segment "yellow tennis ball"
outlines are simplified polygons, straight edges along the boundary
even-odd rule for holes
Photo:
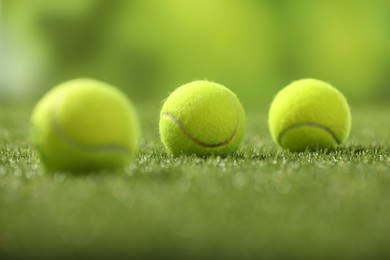
[[[218,155],[226,155],[236,150],[242,142],[246,130],[245,121],[245,113],[243,108],[236,95],[227,88],[219,84],[208,81],[195,81],[177,88],[166,100],[161,110],[159,126],[161,139],[168,153],[172,155],[186,154],[207,155],[213,154]]]
[[[67,170],[72,171],[95,170],[106,168],[113,168],[125,166],[136,151],[139,133],[137,116],[132,105],[125,95],[111,85],[92,79],[76,79],[61,84],[49,91],[37,104],[32,113],[30,130],[32,143],[37,147],[43,162],[49,170]]]
[[[269,112],[269,127],[273,140],[282,147],[294,151],[299,151],[319,149],[332,149],[343,143],[349,135],[351,124],[351,115],[349,106],[344,96],[336,89],[327,83],[314,79],[302,79],[294,82],[283,89],[277,94],[272,103]]]

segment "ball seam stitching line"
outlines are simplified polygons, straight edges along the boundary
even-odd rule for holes
[[[117,153],[121,153],[126,154],[130,153],[129,150],[123,147],[116,145],[109,144],[107,145],[103,145],[98,147],[94,147],[82,144],[77,142],[71,138],[65,133],[56,119],[56,114],[59,106],[61,102],[61,98],[59,98],[55,104],[52,107],[50,115],[50,121],[53,128],[55,132],[59,137],[60,139],[70,146],[71,146],[78,149],[90,152],[100,152]]]
[[[211,144],[205,143],[197,139],[191,135],[191,134],[180,121],[171,114],[167,113],[163,113],[162,116],[166,117],[172,120],[182,131],[187,137],[190,140],[196,144],[206,148],[218,148],[227,145],[231,142],[235,135],[237,131],[239,125],[240,117],[238,109],[234,101],[228,94],[224,92],[224,93],[233,105],[234,109],[236,112],[237,118],[236,125],[232,133],[229,137],[229,138],[222,142],[215,144]]]
[[[229,144],[233,138],[236,132],[237,128],[237,126],[234,130],[230,137],[226,140],[222,142],[214,144],[211,144],[205,143],[199,140],[192,136],[182,123],[176,118],[172,115],[168,113],[165,113],[161,115],[172,120],[182,131],[187,137],[188,139],[197,144],[203,147],[208,148],[216,148]]]
[[[306,127],[310,127],[320,129],[324,131],[332,137],[337,144],[338,145],[342,144],[341,143],[341,142],[337,137],[335,133],[328,128],[324,126],[315,123],[309,122],[307,123],[298,123],[290,126],[286,128],[279,134],[278,139],[278,143],[281,144],[282,139],[287,132],[291,130],[306,126]]]

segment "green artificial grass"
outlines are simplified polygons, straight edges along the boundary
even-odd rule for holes
[[[366,109],[353,109],[353,125],[350,138],[344,146],[333,151],[292,153],[278,149],[273,143],[268,132],[266,111],[253,111],[248,114],[248,130],[245,142],[238,152],[226,158],[216,157],[203,158],[191,157],[170,158],[165,153],[158,137],[158,109],[143,109],[141,116],[143,127],[143,141],[140,154],[125,171],[72,174],[63,172],[47,173],[40,163],[37,154],[28,141],[28,120],[30,109],[4,108],[0,109],[0,257],[41,258],[125,257],[182,259],[195,258],[277,258],[322,259],[341,258],[345,259],[390,257],[390,107]]]

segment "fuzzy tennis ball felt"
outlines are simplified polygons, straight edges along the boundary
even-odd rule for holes
[[[326,82],[314,79],[302,79],[291,83],[277,94],[272,103],[269,112],[269,127],[273,140],[282,147],[297,152],[306,150],[325,149],[332,149],[343,143],[347,138],[349,134],[351,125],[351,115],[349,106],[343,94]]]
[[[106,83],[91,79],[76,79],[61,84],[51,90],[38,102],[31,115],[30,133],[32,142],[37,148],[43,162],[49,170],[84,171],[122,167],[126,165],[136,151],[139,132],[139,126],[135,110],[126,96],[116,88]]]
[[[166,100],[161,110],[159,126],[161,139],[168,153],[172,155],[177,155],[182,154],[189,155],[193,154],[202,156],[211,154],[220,155],[226,155],[236,150],[242,142],[246,130],[245,115],[244,110],[236,95],[227,88],[219,84],[208,81],[195,81],[177,88]]]

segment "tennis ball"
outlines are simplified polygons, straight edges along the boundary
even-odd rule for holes
[[[49,170],[83,171],[122,167],[126,165],[136,151],[139,133],[138,122],[134,108],[125,95],[111,85],[92,79],[76,79],[61,84],[49,91],[36,105],[31,116],[30,134],[32,142],[37,148],[43,162]]]
[[[161,110],[159,126],[161,139],[168,153],[172,155],[177,155],[182,154],[189,155],[193,154],[202,156],[211,154],[220,155],[226,155],[236,150],[242,142],[245,132],[245,113],[243,108],[236,95],[227,88],[219,84],[208,81],[195,81],[177,88],[166,100]]]
[[[344,96],[336,89],[327,83],[314,79],[302,79],[291,83],[277,94],[272,103],[269,112],[269,127],[273,140],[282,147],[294,151],[299,151],[319,149],[332,149],[343,143],[347,138],[349,134],[351,125],[351,115],[349,106]]]

